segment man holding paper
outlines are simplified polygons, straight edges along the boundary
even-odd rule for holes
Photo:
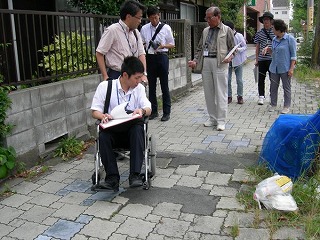
[[[231,62],[234,53],[232,50],[235,44],[232,30],[221,22],[221,10],[217,7],[211,7],[206,10],[206,15],[205,19],[208,23],[208,27],[204,29],[195,54],[194,60],[188,62],[189,67],[195,68],[198,63],[201,70],[202,68],[202,75],[203,85],[206,103],[209,116],[210,117],[208,121],[204,123],[204,127],[212,127],[217,126],[217,130],[221,131],[225,130],[225,126],[228,106],[228,82],[227,77],[228,63]],[[230,55],[227,54],[231,51]]]
[[[144,73],[144,67],[142,63],[137,57],[132,56],[124,59],[121,69],[121,74],[118,79],[112,80],[112,86],[109,105],[105,113],[105,107],[107,92],[109,85],[107,80],[100,83],[94,95],[91,107],[92,113],[92,117],[96,119],[101,120],[102,124],[114,121],[113,118],[117,118],[117,116],[112,116],[112,110],[121,105],[128,114],[133,116],[140,115],[140,118],[132,117],[130,121],[125,121],[119,124],[100,131],[99,139],[99,146],[102,162],[104,166],[106,174],[105,183],[101,185],[106,189],[117,191],[119,188],[119,181],[120,177],[116,160],[113,150],[116,147],[129,145],[130,153],[130,170],[129,181],[130,187],[135,187],[143,185],[140,176],[141,169],[144,157],[143,153],[145,144],[143,124],[143,116],[149,116],[151,113],[151,102],[146,98],[145,87],[141,84]]]

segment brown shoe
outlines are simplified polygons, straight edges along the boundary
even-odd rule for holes
[[[228,97],[228,103],[229,105],[232,101],[232,97]]]
[[[238,104],[243,104],[244,103],[243,98],[242,96],[238,96],[237,101],[238,99]]]

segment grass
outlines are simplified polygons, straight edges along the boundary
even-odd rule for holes
[[[261,222],[260,219],[260,214],[264,212],[264,222],[268,227],[272,235],[275,231],[284,226],[299,229],[303,229],[307,239],[320,239],[320,195],[319,191],[320,183],[320,171],[319,165],[316,173],[315,171],[311,177],[301,177],[293,183],[292,195],[296,202],[299,209],[297,212],[285,212],[274,210],[259,210],[257,202],[253,198],[253,194],[255,191],[255,186],[264,179],[273,175],[271,171],[264,166],[257,166],[246,169],[250,175],[254,177],[255,181],[247,184],[249,184],[245,190],[237,194],[238,200],[245,206],[247,211],[254,211],[255,219],[252,227],[258,228]]]
[[[69,138],[64,138],[59,144],[55,152],[54,158],[55,157],[60,157],[64,160],[68,160],[69,159],[77,156],[80,154],[81,154],[85,147],[84,141],[81,141],[77,139],[74,137],[67,137]]]

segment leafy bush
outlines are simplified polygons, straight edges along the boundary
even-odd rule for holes
[[[39,65],[45,69],[49,72],[56,74],[63,74],[94,68],[96,63],[96,59],[93,53],[89,43],[90,38],[85,36],[84,34],[80,34],[77,32],[72,32],[69,34],[62,33],[56,36],[53,43],[48,46],[44,46],[39,52],[43,52],[45,56]],[[86,75],[88,74],[80,73],[78,74],[74,74],[71,76],[60,77],[58,80],[63,80],[77,77]]]
[[[10,132],[13,126],[10,124],[6,124],[5,121],[6,117],[6,113],[7,109],[9,109],[11,105],[11,100],[8,95],[8,94],[11,89],[11,87],[4,86],[0,86],[0,103],[1,101],[0,108],[0,142],[2,146],[2,141],[5,136]],[[2,82],[0,78],[0,83]]]
[[[80,141],[74,137],[69,137],[71,138],[64,138],[59,144],[55,152],[54,158],[55,157],[61,157],[63,160],[67,160],[80,154],[84,148],[84,142],[82,141]]]
[[[14,148],[13,147],[9,147],[7,148],[0,147],[0,179],[7,177],[10,171],[15,167],[16,153]]]
[[[312,48],[313,41],[314,37],[313,34],[310,33],[308,40],[305,39],[300,45],[297,53],[298,57],[297,65],[304,65],[310,67],[311,65],[311,58],[313,49]]]

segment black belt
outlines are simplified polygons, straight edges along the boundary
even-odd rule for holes
[[[209,55],[207,56],[204,57],[211,58],[217,58],[217,55]]]

